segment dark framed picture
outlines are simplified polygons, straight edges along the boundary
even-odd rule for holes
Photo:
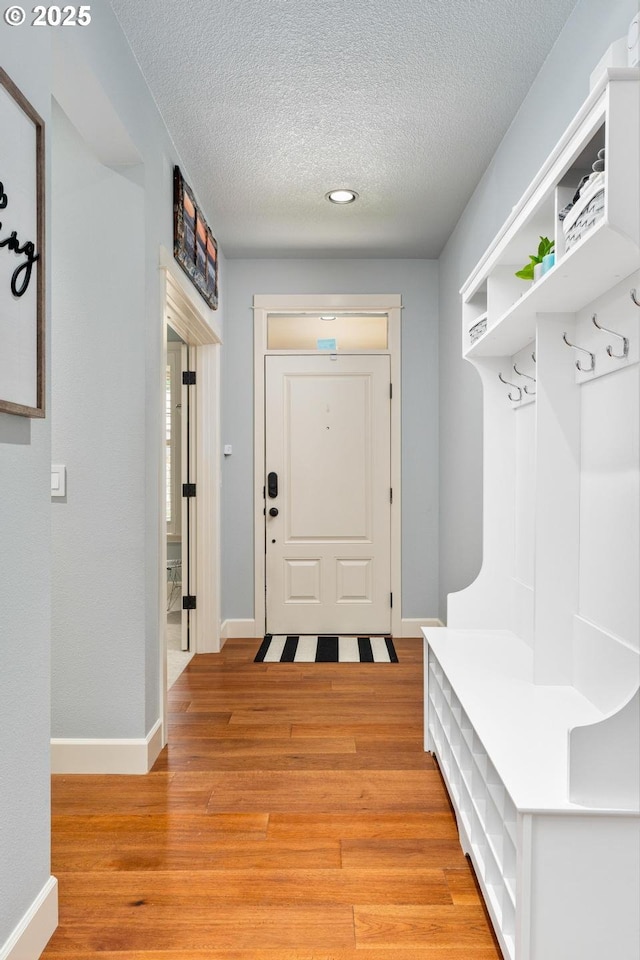
[[[217,244],[205,219],[197,206],[193,193],[182,176],[179,167],[174,166],[174,256],[208,305],[215,310],[218,305],[218,253]]]
[[[0,68],[0,128],[2,132],[2,145],[0,149],[0,412],[35,418],[45,417],[45,272],[44,122],[5,71]]]

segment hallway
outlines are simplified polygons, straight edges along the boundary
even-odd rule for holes
[[[170,742],[147,777],[58,776],[53,778],[53,871],[60,883],[60,925],[43,956],[47,960],[304,960],[450,960],[497,960],[499,956],[467,863],[458,844],[455,826],[439,773],[422,747],[422,644],[416,640],[396,640],[399,664],[253,664],[257,640],[230,640],[221,654],[196,656],[170,691]]]

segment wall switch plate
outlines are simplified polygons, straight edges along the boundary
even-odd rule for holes
[[[232,445],[230,444],[225,444],[223,450],[224,456],[231,456],[233,451]]]
[[[51,467],[51,497],[57,497],[61,498],[66,496],[66,465],[52,464]]]

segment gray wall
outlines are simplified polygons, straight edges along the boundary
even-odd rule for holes
[[[158,267],[160,245],[172,250],[172,171],[178,157],[108,3],[93,6],[91,28],[67,32],[20,30],[0,25],[1,64],[43,117],[46,123],[48,276],[47,369],[47,418],[41,422],[0,414],[0,536],[4,556],[0,593],[0,949],[42,889],[50,875],[50,715],[54,715],[53,735],[73,737],[143,737],[159,715],[159,561],[158,508],[161,491],[158,466],[162,450],[161,306]],[[117,171],[100,164],[57,111],[57,143],[51,137],[51,97],[62,93],[60,69],[77,113],[113,155],[114,144],[132,145],[140,163]],[[69,466],[67,501],[50,502],[51,459]],[[54,670],[53,704],[49,701],[52,619]],[[56,183],[51,178],[52,145],[56,151]],[[55,558],[55,589],[52,597],[51,569]]]
[[[52,735],[64,738],[136,738],[145,737],[159,717],[159,535],[157,530],[161,488],[158,464],[163,455],[162,310],[158,264],[161,245],[171,254],[173,246],[172,179],[175,162],[184,169],[109,5],[95,9],[90,29],[55,35],[60,48],[54,89],[67,115],[55,112],[53,241],[57,256],[53,292],[53,460],[68,465],[67,501],[53,503],[53,634]],[[91,94],[84,100],[69,94],[85,83]],[[125,155],[113,157],[119,143]],[[91,130],[98,126],[100,136],[92,139]]]
[[[233,444],[234,455],[225,459],[223,467],[222,590],[222,619],[252,619],[254,602],[253,459],[253,300],[254,294],[311,294],[318,293],[373,294],[398,293],[402,295],[402,472],[403,617],[414,618],[436,616],[438,589],[438,492],[437,488],[438,392],[437,385],[438,317],[437,263],[423,260],[228,260],[226,266],[227,299],[222,384],[223,442]]]
[[[145,636],[145,396],[144,255],[144,192],[142,186],[100,163],[58,107],[53,111],[52,233],[55,252],[52,370],[54,385],[52,408],[52,444],[54,460],[67,466],[67,498],[52,501],[53,581],[52,637],[53,735],[59,737],[144,736]]]
[[[172,168],[179,159],[108,3],[93,6],[91,28],[67,32],[0,26],[0,61],[46,122],[48,254],[47,419],[39,421],[0,414],[0,540],[4,556],[0,592],[0,951],[50,876],[50,638],[54,621],[54,736],[144,737],[159,715],[159,538],[157,524],[160,492],[158,465],[162,450],[161,307],[158,269],[159,247],[172,248]],[[51,138],[51,97],[60,91],[59,70],[70,70],[85,66],[69,86],[77,112],[110,150],[114,143],[132,142],[141,162],[135,167],[116,170],[100,165],[58,113],[58,143]],[[51,460],[69,465],[67,502],[50,503]],[[58,150],[54,219],[52,223],[51,146]],[[122,128],[110,143],[110,124],[115,116]],[[52,600],[51,568],[55,558],[55,592]],[[64,50],[54,71],[54,50]],[[68,172],[60,168],[63,158],[71,162]],[[56,549],[52,553],[52,518]]]
[[[50,418],[36,421],[0,413],[0,539],[2,558],[0,581],[0,949],[49,878],[49,672],[50,592]],[[0,63],[48,125],[50,107],[49,84],[50,57],[48,31],[8,28],[3,23],[0,29]]]
[[[637,0],[580,0],[553,48],[440,257],[440,545],[440,617],[446,617],[446,595],[467,585],[474,579],[481,565],[482,537],[481,492],[482,438],[480,382],[472,367],[461,360],[461,312],[459,289],[589,92],[589,75],[612,41],[626,34],[631,19],[638,10]]]

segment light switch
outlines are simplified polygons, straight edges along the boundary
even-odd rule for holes
[[[231,456],[233,451],[232,446],[231,444],[225,444],[223,450],[224,456]]]
[[[51,467],[51,497],[66,497],[66,465],[52,464]]]

